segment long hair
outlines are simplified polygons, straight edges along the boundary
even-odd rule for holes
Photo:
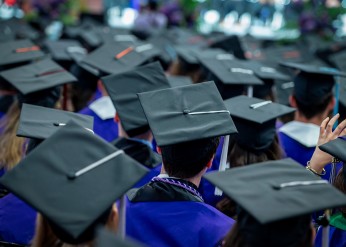
[[[283,153],[280,147],[277,135],[276,135],[272,143],[269,148],[260,152],[254,152],[249,150],[242,147],[234,140],[230,142],[228,156],[228,161],[230,164],[231,168],[239,167],[255,163],[263,162],[271,160],[278,160],[283,157]],[[221,200],[221,201],[217,203],[216,208],[223,213],[232,218],[236,219],[236,204],[230,198],[226,197]]]
[[[7,113],[0,121],[0,169],[4,168],[8,170],[14,167],[21,159],[25,151],[25,147],[24,146],[25,142],[25,138],[15,136],[19,123],[20,109],[18,101],[14,101]]]
[[[346,188],[345,179],[343,173],[343,169],[345,168],[342,168],[338,173],[335,179],[333,184],[334,186],[335,187],[345,194],[346,194]],[[343,217],[345,217],[346,219],[346,207],[342,207],[337,209],[342,213]]]
[[[245,243],[244,239],[239,229],[238,223],[236,222],[233,226],[231,230],[226,236],[222,243],[221,247],[254,247],[256,246],[251,246]],[[291,247],[312,247],[312,230],[308,231],[302,239],[298,240],[296,245]],[[284,237],[286,236],[281,236]]]
[[[41,214],[37,213],[35,234],[32,242],[31,247],[44,247],[48,246],[53,247],[94,247],[95,245],[93,237],[95,229],[98,225],[104,225],[108,229],[115,233],[118,227],[118,216],[115,216],[114,208],[115,210],[117,205],[113,204],[111,209],[107,210],[102,216],[95,221],[95,225],[90,227],[83,235],[90,240],[77,240],[76,243],[78,244],[70,244],[65,242],[58,237],[60,230],[53,226],[51,222],[50,222],[44,217]]]

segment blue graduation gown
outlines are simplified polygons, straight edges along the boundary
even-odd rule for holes
[[[291,158],[299,163],[304,166],[306,166],[308,161],[310,160],[314,152],[315,148],[316,147],[309,147],[311,148],[306,147],[290,137],[285,134],[281,132],[278,133],[279,136],[280,144],[285,152],[286,156],[290,158]],[[331,172],[332,170],[332,166],[333,165],[329,164],[325,166],[326,173],[322,178],[329,181]],[[342,165],[343,164],[337,164],[336,168],[336,172],[337,172],[341,169]]]
[[[346,231],[343,230],[335,227],[334,226],[330,226],[329,237],[329,247],[345,247],[346,245]],[[319,228],[316,236],[315,243],[314,247],[322,247],[322,228]]]
[[[87,115],[94,117],[94,132],[102,138],[107,141],[110,142],[117,138],[118,136],[118,127],[116,123],[115,124],[114,119],[112,119],[102,120],[99,116],[88,107],[82,109],[79,113]]]
[[[1,241],[19,244],[25,245],[29,245],[34,235],[36,218],[36,211],[12,194],[11,193],[0,199],[0,239]]]
[[[126,226],[127,230],[127,235],[144,243],[150,246],[158,246],[163,247],[167,246],[188,247],[194,246],[205,247],[211,247],[215,246],[223,239],[234,223],[234,221],[212,207],[202,202],[180,201],[174,202],[144,202],[134,203],[128,202]]]

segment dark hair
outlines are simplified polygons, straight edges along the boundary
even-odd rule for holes
[[[270,146],[265,150],[257,152],[247,149],[238,144],[236,139],[233,139],[230,143],[228,151],[228,161],[232,167],[237,167],[255,163],[264,162],[270,160],[280,160],[283,156],[282,149],[281,149],[277,135],[276,134],[274,139]]]
[[[265,150],[261,152],[253,152],[240,146],[234,138],[230,143],[228,154],[228,160],[230,164],[231,168],[243,166],[255,163],[263,162],[271,160],[278,160],[282,158],[283,154],[281,149],[279,143],[277,135],[276,135],[271,145]],[[228,216],[232,218],[236,219],[236,205],[234,201],[227,197],[224,197],[221,201],[217,203],[216,208],[223,213]]]
[[[254,247],[258,245],[256,245],[248,244],[246,239],[244,235],[243,235],[238,222],[236,222],[233,226],[232,228],[226,236],[221,246],[224,247]],[[306,231],[306,234],[302,234],[304,235],[298,239],[296,239],[296,241],[292,246],[292,244],[288,246],[292,247],[312,247],[312,229]],[[267,234],[260,234],[262,235],[266,235],[262,237],[273,238],[287,238],[289,237],[287,236],[283,236],[281,233],[280,236],[275,236],[279,234],[274,234],[268,231]],[[303,230],[307,228],[309,226],[305,225],[309,222],[301,222],[300,221],[301,225],[296,225],[297,227],[301,228],[303,228],[299,230]],[[274,226],[276,224],[284,225],[286,222],[292,220],[290,219],[286,220],[283,220],[278,222],[270,223]],[[289,229],[288,231],[283,231],[283,233],[290,233]],[[296,229],[293,225],[292,230],[293,231],[297,230]],[[305,221],[306,221],[305,217],[304,219],[300,219]],[[292,219],[296,221],[296,218]],[[285,247],[283,246],[279,245],[281,246],[279,247]],[[290,236],[289,238],[292,239]]]
[[[203,139],[192,141],[186,142],[170,145],[160,147],[161,149],[163,164],[165,169],[169,176],[180,178],[190,178],[195,176],[205,168],[208,162],[211,160],[215,153],[219,143],[220,137],[214,137],[212,138]]]
[[[341,169],[340,169],[333,183],[334,187],[335,187],[345,194],[346,194],[346,187],[345,180],[343,172],[345,170],[342,170],[345,168],[343,168]],[[340,211],[345,218],[346,216],[346,207],[337,208],[339,209],[337,210]]]
[[[304,102],[299,101],[297,97],[294,96],[296,100],[298,110],[308,119],[310,119],[323,112],[327,107],[333,98],[333,93],[331,92],[327,94],[322,100],[316,99],[316,102],[315,102],[311,104],[307,104]]]

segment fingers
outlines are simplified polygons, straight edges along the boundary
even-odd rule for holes
[[[332,133],[332,130],[335,123],[338,119],[340,116],[339,112],[338,114],[335,115],[328,123],[326,129],[326,133],[328,134]]]
[[[335,138],[341,135],[343,135],[341,134],[345,131],[346,123],[346,119],[344,120],[339,124],[335,130],[334,129],[333,135]]]
[[[325,130],[328,122],[330,118],[328,117],[325,119],[324,119],[320,126],[320,136],[323,136],[325,134]]]

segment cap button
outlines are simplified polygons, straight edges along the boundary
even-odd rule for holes
[[[189,114],[190,112],[190,110],[186,109],[184,109],[183,112],[185,114]]]
[[[72,172],[72,171],[68,173],[67,177],[69,180],[73,180],[77,177],[76,176],[75,172]]]

